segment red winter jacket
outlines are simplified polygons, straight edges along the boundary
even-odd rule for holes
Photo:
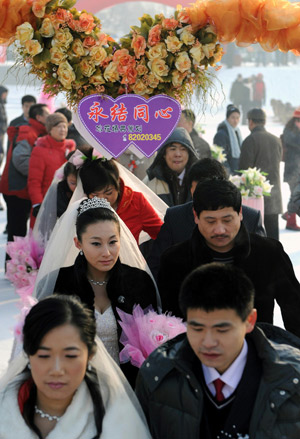
[[[17,127],[13,126],[9,126],[7,132],[10,144],[7,154],[6,162],[0,183],[0,192],[6,195],[16,196],[25,199],[29,199],[27,187],[23,189],[17,190],[11,190],[9,184],[9,168],[14,165],[11,163],[13,147],[13,140],[17,134],[17,138],[15,144],[23,140],[27,140],[29,144],[33,147],[38,137],[46,134],[46,130],[45,126],[41,123],[34,119],[30,118],[29,121],[29,125],[24,125]]]
[[[38,140],[35,147],[32,152],[29,165],[28,186],[28,190],[32,205],[41,204],[46,193],[52,181],[55,172],[62,164],[66,162],[66,155],[71,151],[75,149],[75,142],[72,140],[66,140],[59,142],[49,135],[46,135]]]
[[[146,199],[142,193],[133,191],[130,187],[125,186],[123,181],[120,177],[120,183],[121,195],[116,212],[125,223],[137,241],[139,241],[139,236],[141,231],[144,231],[149,234],[152,239],[156,239],[157,236],[163,223],[156,212],[151,205]]]

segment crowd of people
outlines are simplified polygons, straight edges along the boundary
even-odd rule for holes
[[[0,188],[7,206],[7,241],[28,234],[28,219],[34,237],[42,237],[45,249],[33,291],[34,305],[27,311],[22,330],[22,353],[13,352],[7,373],[0,379],[0,437],[4,439],[19,437],[26,439],[129,438],[178,439],[185,438],[238,439],[299,438],[300,392],[300,287],[291,262],[279,240],[278,218],[282,208],[279,168],[282,158],[285,163],[285,181],[290,185],[291,197],[285,214],[287,229],[298,231],[295,215],[300,213],[300,109],[295,110],[280,139],[266,130],[267,115],[262,108],[265,98],[254,94],[251,104],[244,105],[233,93],[241,84],[249,90],[242,77],[237,79],[223,122],[217,127],[213,143],[223,148],[226,158],[224,164],[213,158],[211,148],[195,129],[196,116],[191,109],[184,109],[177,126],[145,168],[136,175],[127,154],[124,161],[104,158],[88,144],[72,124],[71,111],[63,108],[51,113],[47,105],[28,95],[22,98],[22,115],[10,123],[7,129],[9,143]],[[160,343],[138,370],[132,362],[120,362],[120,353],[127,342],[119,311],[131,316],[137,304],[146,312],[171,313],[185,322],[187,331],[170,340],[167,333],[154,329],[149,336]],[[245,205],[240,190],[229,179],[241,170],[255,167],[267,172],[272,188],[270,195],[264,197],[264,212]],[[272,326],[275,301],[280,305],[285,330]],[[250,135],[243,140],[239,127],[241,113],[248,124]],[[5,113],[6,90],[0,90],[0,110]],[[137,355],[133,347],[130,356]]]

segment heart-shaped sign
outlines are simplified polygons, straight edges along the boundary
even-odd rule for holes
[[[104,150],[108,152],[110,156],[117,158],[129,147],[135,147],[147,157],[149,157],[165,142],[177,125],[181,112],[180,104],[173,98],[163,95],[158,95],[148,99],[141,96],[132,94],[122,95],[115,99],[109,96],[93,94],[82,99],[79,104],[78,109],[78,114],[83,127],[76,126],[84,137],[94,138],[101,148],[101,152]]]

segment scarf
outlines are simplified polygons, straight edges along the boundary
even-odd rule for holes
[[[240,156],[240,146],[242,142],[242,139],[240,131],[238,127],[237,128],[233,128],[226,119],[224,122],[227,128],[229,136],[229,140],[230,144],[231,152],[232,157],[238,159]]]

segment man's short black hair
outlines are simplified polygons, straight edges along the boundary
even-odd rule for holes
[[[72,120],[72,114],[71,110],[67,109],[69,108],[63,107],[61,108],[60,108],[56,110],[55,109],[55,113],[59,113],[63,114],[66,118],[69,124]]]
[[[265,111],[259,108],[252,108],[247,114],[247,118],[248,120],[252,120],[253,123],[260,125],[265,125],[266,121],[266,115]]]
[[[36,98],[34,96],[30,95],[26,95],[24,96],[23,96],[21,100],[21,104],[24,105],[26,103],[31,103],[36,104]]]
[[[226,169],[221,163],[214,159],[210,158],[201,159],[194,163],[188,172],[187,179],[188,187],[191,188],[193,181],[197,182],[205,180],[215,178],[228,180],[228,175]]]
[[[44,108],[47,108],[47,105],[45,104],[35,104],[31,106],[29,110],[29,118],[36,119],[37,115],[43,116]]]
[[[182,113],[187,121],[191,121],[193,123],[193,127],[194,126],[196,118],[195,114],[192,110],[188,109],[184,109],[183,111],[182,109]]]
[[[215,211],[224,208],[228,207],[232,207],[235,212],[239,213],[241,208],[241,194],[238,188],[231,182],[227,180],[221,179],[209,179],[211,180],[200,181],[197,185],[193,195],[193,206],[196,213],[198,217],[202,211],[207,210]]]
[[[254,287],[251,281],[246,275],[242,269],[230,264],[214,263],[210,263],[197,268],[190,273],[185,279],[181,287],[179,297],[179,305],[185,319],[186,319],[188,309],[201,309],[207,312],[223,309],[231,309],[235,311],[242,321],[245,321],[254,306]]]

